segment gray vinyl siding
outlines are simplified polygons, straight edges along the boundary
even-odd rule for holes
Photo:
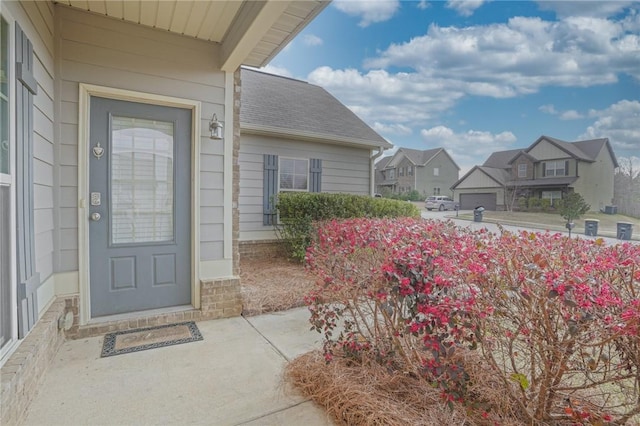
[[[450,188],[459,178],[459,171],[456,165],[452,162],[448,156],[440,152],[424,166],[417,167],[416,184],[416,189],[424,196],[433,195],[434,188],[440,188],[440,195],[447,195],[451,196],[453,193]],[[439,168],[439,175],[434,177],[434,168]]]
[[[272,228],[263,224],[263,154],[273,154],[284,157],[307,159],[315,158],[322,160],[322,192],[368,195],[370,190],[370,150],[366,149],[314,142],[298,141],[242,133],[241,138],[239,158],[240,174],[239,209],[240,217],[240,241],[273,238]]]
[[[40,283],[44,283],[54,273],[54,242],[55,206],[54,187],[56,179],[55,168],[54,129],[54,71],[53,6],[50,2],[10,2],[4,2],[2,7],[7,9],[16,20],[33,45],[34,59],[33,73],[37,83],[37,92],[33,100],[34,131],[33,138],[33,168],[35,268],[40,275]],[[39,309],[48,304],[51,300],[38,300]]]
[[[77,220],[66,215],[77,210],[78,190],[77,174],[78,130],[78,83],[84,83],[195,100],[202,103],[200,122],[204,134],[201,139],[200,166],[200,218],[201,232],[200,239],[201,261],[223,259],[223,143],[206,138],[209,119],[214,112],[224,122],[225,73],[214,71],[219,68],[217,61],[217,45],[185,37],[56,5],[56,15],[58,34],[58,57],[60,74],[59,89],[60,93],[59,114],[60,129],[59,162],[60,189],[59,196],[61,213],[59,222],[61,246],[58,266],[60,271],[78,270]]]

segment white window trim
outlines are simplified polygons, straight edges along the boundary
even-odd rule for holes
[[[559,170],[557,166],[558,162],[562,164],[562,169],[564,172],[561,176],[565,176],[567,175],[567,171],[565,167],[566,165],[566,160],[551,160],[549,161],[545,161],[545,176],[543,177],[558,177],[557,171]],[[549,174],[549,170],[554,170],[554,174],[553,175]],[[552,169],[548,166],[551,164],[555,165]]]
[[[292,157],[288,157],[278,156],[278,192],[310,192],[309,185],[310,187],[309,159]],[[306,167],[307,179],[307,186],[306,190],[296,189],[285,189],[281,188],[280,175],[281,177],[281,161],[284,160],[305,161],[307,165]]]
[[[15,85],[13,81],[15,78],[15,18],[5,10],[3,10],[1,14],[8,24],[9,35],[7,40],[9,48],[8,68],[9,72],[7,76],[9,91],[9,165],[9,174],[0,174],[0,186],[10,186],[10,236],[9,247],[12,248],[10,252],[10,260],[11,270],[10,274],[11,288],[10,300],[11,302],[11,309],[10,316],[12,321],[11,328],[10,340],[0,351],[0,366],[3,365],[18,346],[17,280],[16,261],[16,222],[15,207],[16,203],[15,160],[15,102],[16,96]]]
[[[519,178],[523,178],[527,176],[527,168],[528,168],[526,163],[520,163],[522,164],[518,164],[518,176]]]
[[[433,170],[433,176],[438,176],[440,175],[439,170],[440,172],[440,168],[438,167],[434,167]]]

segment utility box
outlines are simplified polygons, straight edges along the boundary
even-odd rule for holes
[[[618,222],[617,225],[617,239],[624,240],[630,240],[632,235],[633,225],[632,223],[624,222]]]
[[[599,222],[599,220],[595,219],[586,219],[585,222],[585,235],[588,236],[597,236],[598,232]]]
[[[613,215],[617,214],[617,206],[613,205],[606,205],[605,208],[604,213],[607,214]]]

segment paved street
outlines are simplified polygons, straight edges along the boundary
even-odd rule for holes
[[[480,223],[464,219],[457,219],[456,212],[454,211],[428,211],[423,209],[421,213],[422,217],[426,219],[438,219],[445,220],[449,219],[453,220],[456,225],[473,229],[480,229],[485,228],[492,232],[499,232],[498,224],[484,221]],[[608,244],[615,244],[624,242],[615,238],[600,236],[595,237],[587,236],[582,233],[574,232],[571,236],[576,237],[590,239],[602,238]],[[510,231],[517,232],[524,230],[530,231],[543,232],[549,229],[518,226],[503,224],[503,228]],[[460,211],[457,215],[473,215],[473,211]],[[568,231],[550,230],[553,233],[560,232],[568,235]],[[638,239],[629,241],[629,243],[640,244]],[[640,230],[634,230],[637,234]]]

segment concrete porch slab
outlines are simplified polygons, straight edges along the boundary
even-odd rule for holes
[[[197,322],[204,340],[190,343],[104,358],[100,358],[103,337],[65,341],[27,413],[25,425],[79,424],[104,425],[198,424],[217,425],[298,425],[332,425],[331,421],[321,409],[287,387],[283,381],[283,368],[289,359],[320,345],[320,335],[309,331],[307,310],[304,308],[247,319],[241,317]]]

